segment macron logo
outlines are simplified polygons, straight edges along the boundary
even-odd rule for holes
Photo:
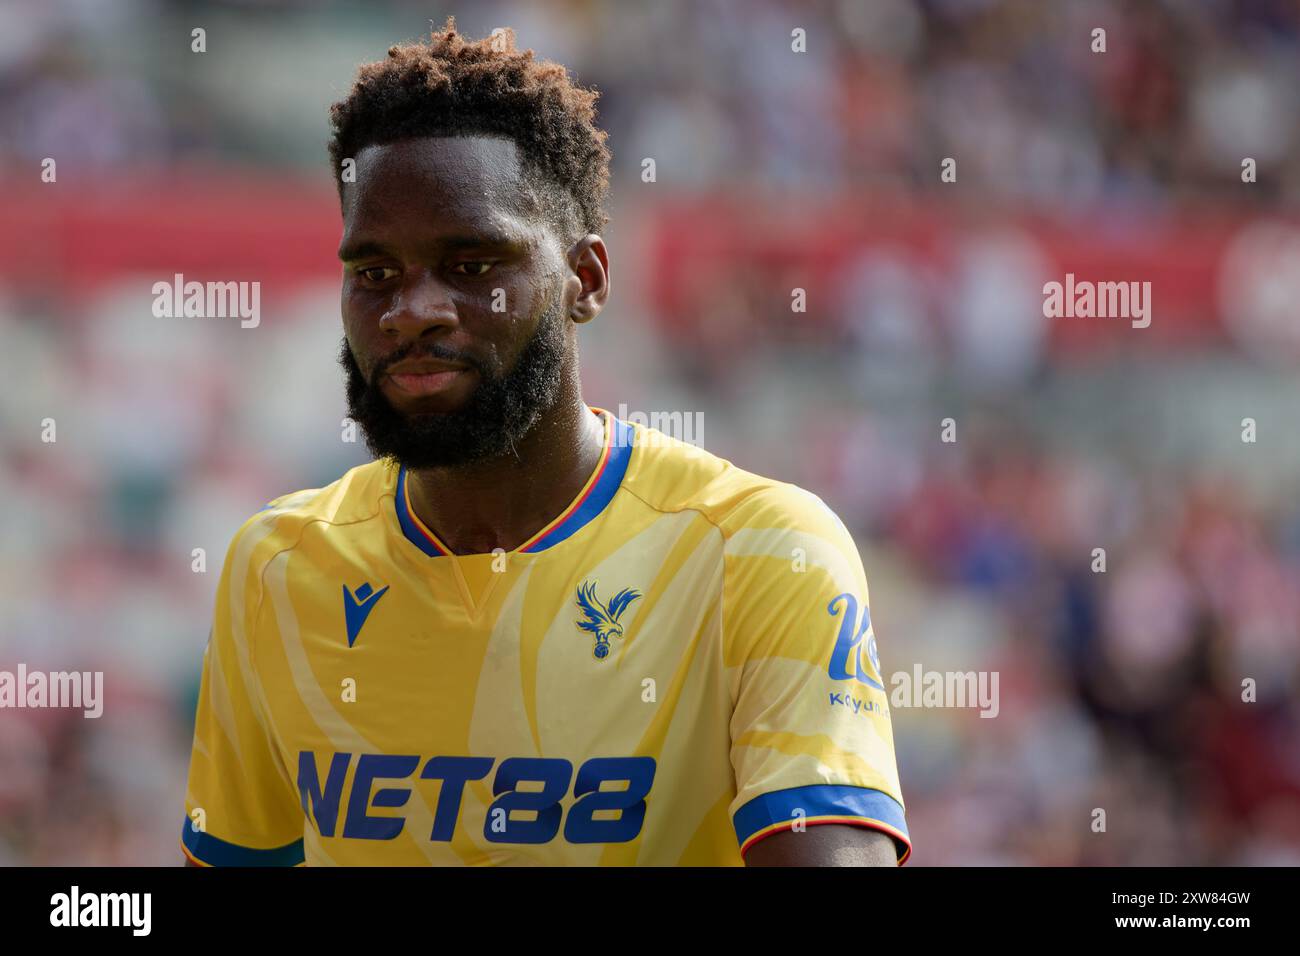
[[[348,641],[348,646],[352,647],[363,625],[380,598],[388,591],[389,585],[374,593],[372,586],[367,581],[354,594],[343,584],[344,607]]]

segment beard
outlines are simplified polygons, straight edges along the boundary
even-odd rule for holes
[[[379,363],[368,380],[358,365],[345,334],[339,359],[345,371],[349,415],[361,428],[368,448],[377,459],[393,459],[409,469],[427,469],[471,464],[513,453],[517,445],[559,398],[568,348],[558,295],[548,308],[511,370],[493,369],[482,362],[434,344],[415,343]],[[388,368],[408,358],[429,358],[462,362],[477,370],[480,378],[466,406],[456,412],[404,413],[394,408],[379,386]]]

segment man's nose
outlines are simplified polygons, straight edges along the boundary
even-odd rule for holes
[[[458,322],[457,311],[448,286],[429,273],[409,273],[386,312],[382,316],[379,323],[381,331],[408,339],[419,339],[430,327],[445,326],[455,326]]]

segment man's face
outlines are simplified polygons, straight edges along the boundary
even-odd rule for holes
[[[428,137],[363,148],[356,158],[356,182],[343,187],[342,312],[345,335],[339,359],[346,370],[349,411],[376,457],[392,457],[412,468],[431,468],[484,460],[511,450],[557,400],[574,349],[563,280],[567,270],[561,240],[532,208],[525,192],[514,142],[489,137]]]

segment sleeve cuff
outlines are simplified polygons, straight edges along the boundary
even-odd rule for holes
[[[255,849],[224,841],[205,832],[195,830],[190,819],[186,817],[182,828],[181,845],[186,855],[200,866],[240,866],[244,867],[263,866],[295,866],[305,864],[303,838],[280,847],[271,849]]]
[[[911,845],[902,805],[887,793],[874,789],[845,785],[818,784],[770,792],[754,798],[735,812],[733,822],[742,857],[754,843],[773,833],[791,829],[799,818],[807,826],[832,823],[861,826],[884,832],[894,840],[898,864],[902,865],[910,856]]]

